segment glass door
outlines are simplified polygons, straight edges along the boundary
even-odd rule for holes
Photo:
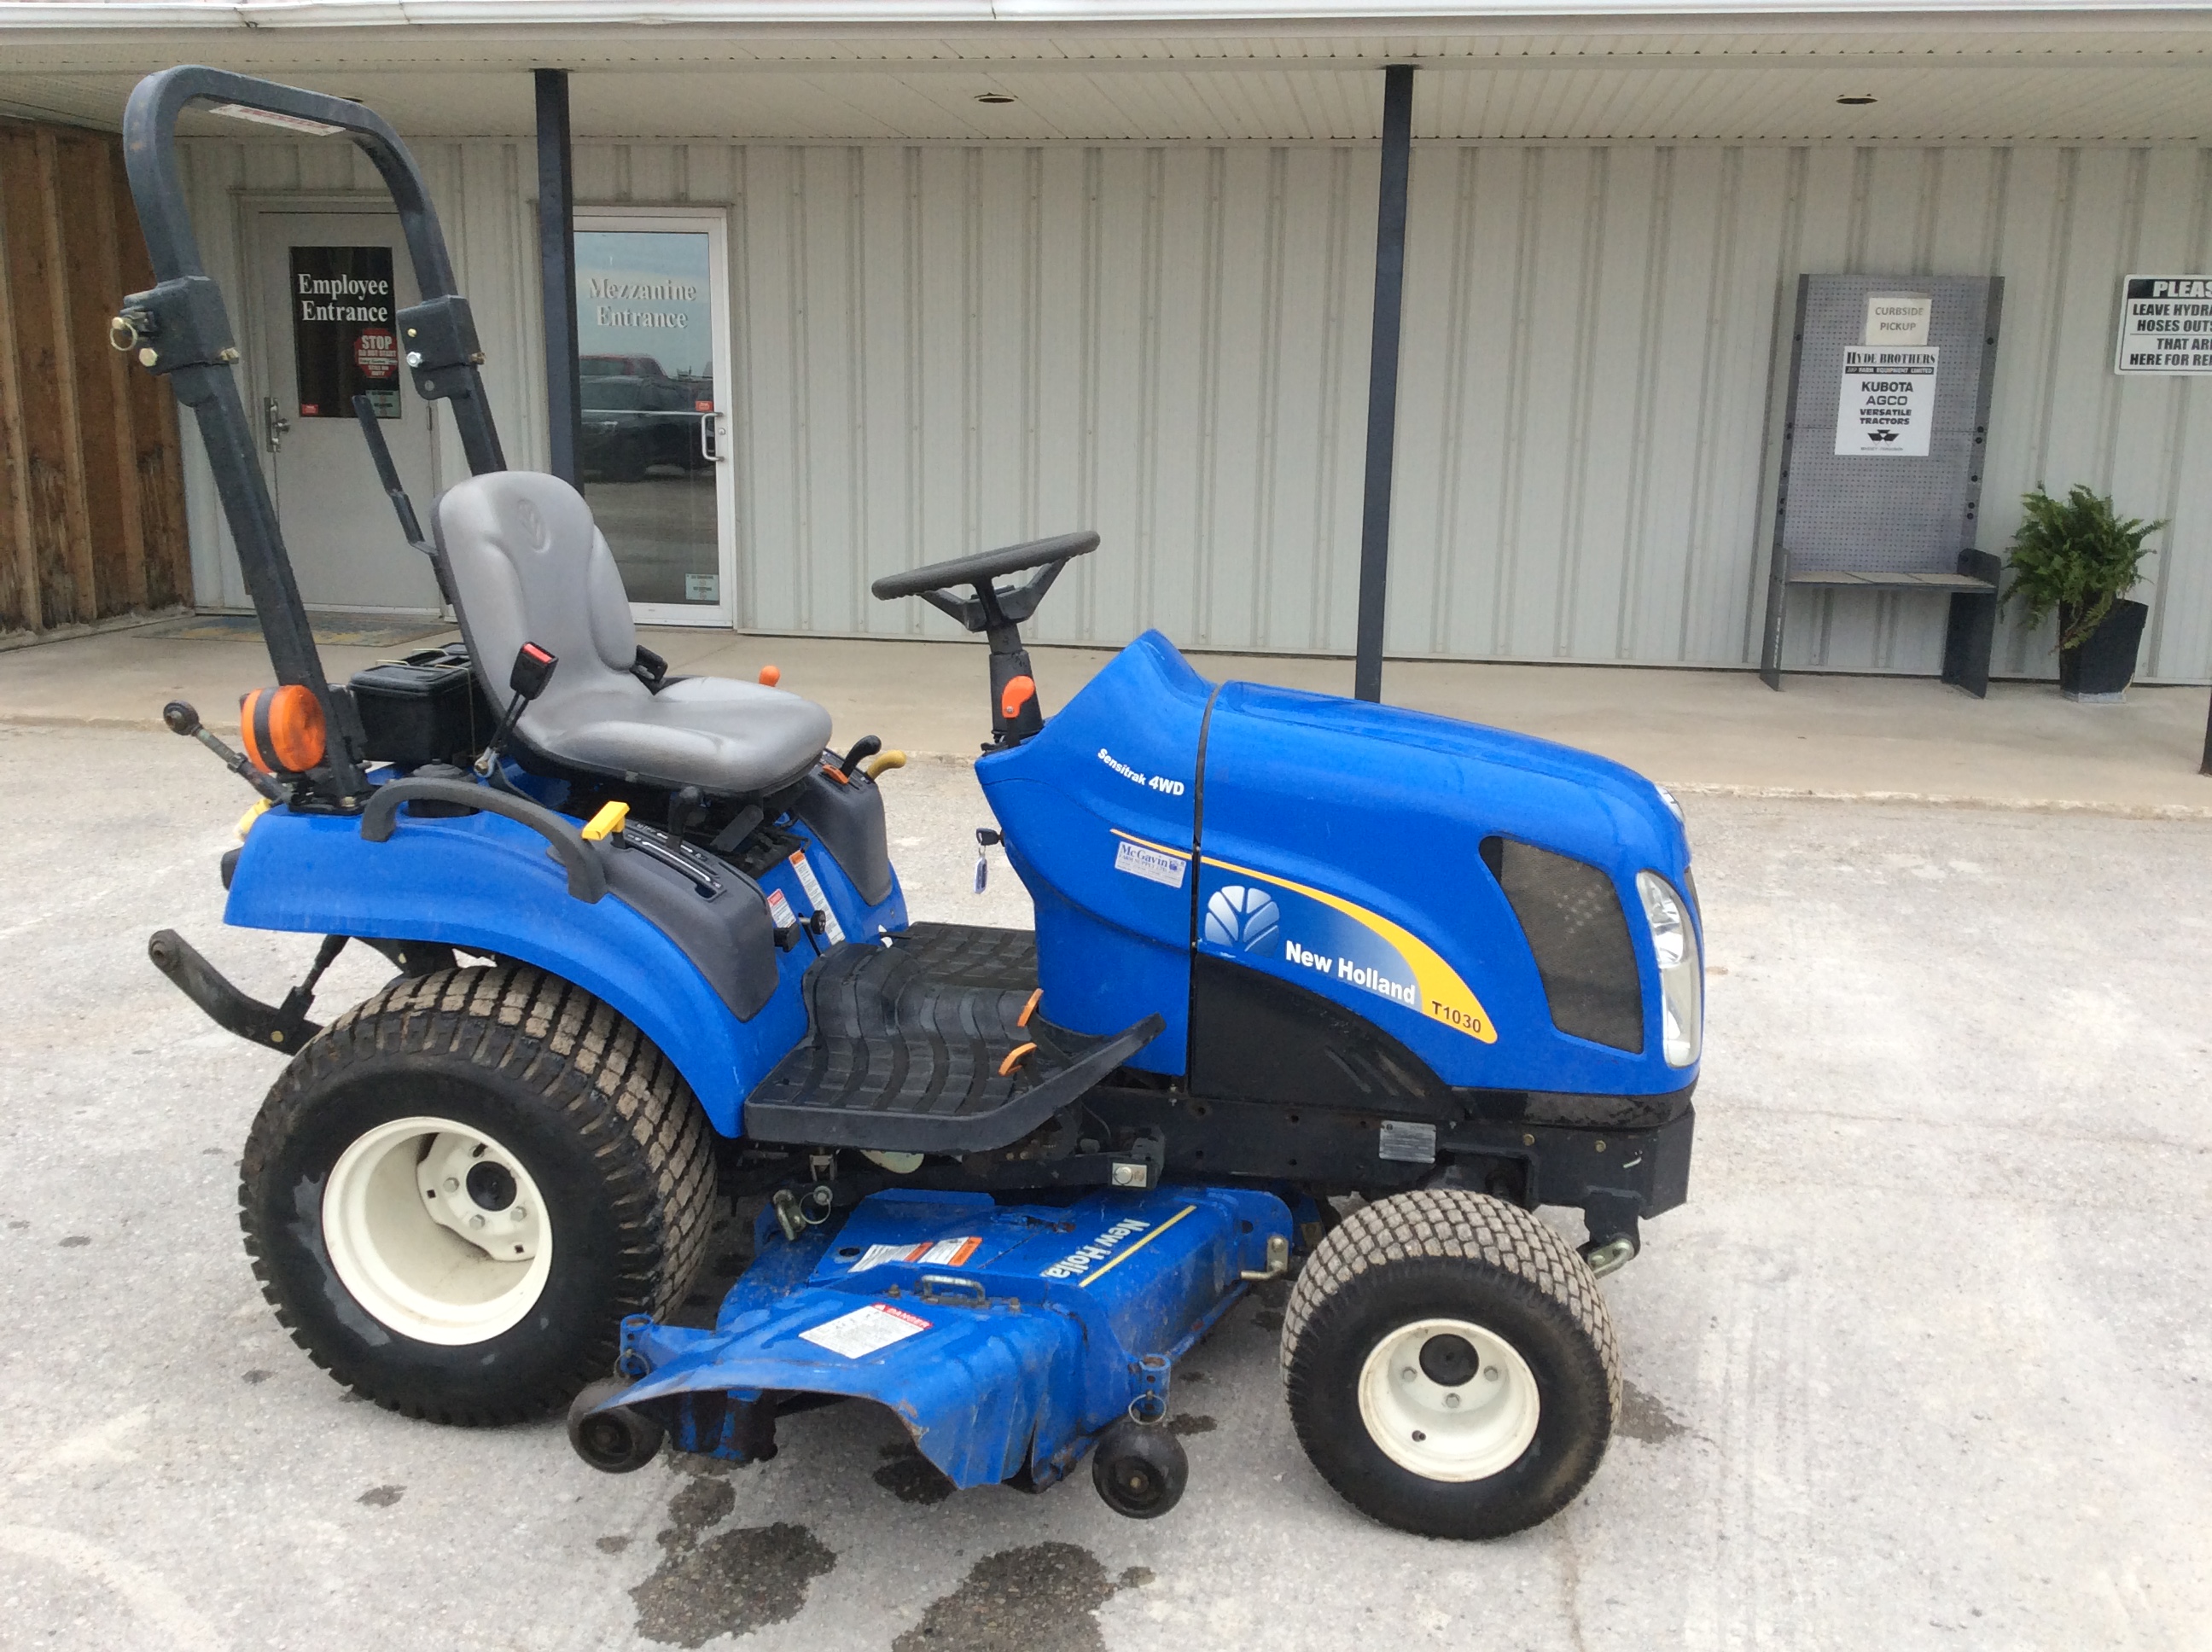
[[[731,624],[735,537],[733,468],[728,461],[729,322],[725,213],[720,209],[661,209],[633,211],[603,209],[577,214],[575,241],[582,430],[579,454],[584,491],[617,562],[636,618],[646,624]]]

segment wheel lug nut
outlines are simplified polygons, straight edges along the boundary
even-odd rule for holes
[[[1413,1368],[1409,1367],[1402,1369],[1401,1375],[1402,1380],[1409,1382],[1415,1380],[1417,1373]]]
[[[1500,1373],[1498,1368],[1492,1367],[1486,1370],[1483,1374],[1486,1381],[1495,1382],[1500,1380]]]
[[[481,1229],[485,1225],[484,1218],[481,1215],[472,1215],[470,1218],[470,1225],[475,1229]]]
[[[527,1212],[523,1207],[517,1206],[511,1211],[511,1219],[519,1224],[526,1218]]]
[[[1459,1394],[1447,1394],[1444,1400],[1444,1404],[1447,1408],[1457,1408],[1461,1402]]]
[[[448,1177],[444,1181],[444,1188],[449,1193],[458,1190],[459,1183],[457,1178]]]

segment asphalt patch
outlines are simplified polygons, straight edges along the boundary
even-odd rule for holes
[[[949,1478],[927,1460],[910,1441],[900,1441],[881,1448],[884,1461],[872,1474],[875,1483],[905,1503],[931,1506],[946,1500],[956,1488]]]
[[[1647,1443],[1663,1443],[1689,1432],[1686,1425],[1674,1418],[1657,1398],[1631,1383],[1623,1382],[1621,1408],[1617,1425],[1619,1432],[1626,1437]]]
[[[1066,1542],[1051,1542],[996,1552],[977,1562],[957,1589],[931,1603],[919,1623],[894,1639],[893,1652],[1104,1652],[1105,1642],[1094,1613],[1121,1589],[1149,1583],[1153,1576],[1146,1567],[1130,1567],[1116,1579],[1087,1550]]]
[[[595,1546],[601,1552],[610,1554],[619,1554],[627,1549],[631,1540],[627,1534],[611,1534],[602,1536],[595,1540]]]
[[[837,1558],[805,1527],[788,1521],[704,1534],[735,1508],[735,1488],[724,1478],[691,1477],[669,1503],[669,1526],[656,1535],[666,1556],[654,1572],[629,1591],[636,1606],[636,1631],[647,1640],[694,1649],[721,1636],[739,1636],[795,1617],[805,1606],[811,1582],[833,1570]]]
[[[257,1386],[268,1380],[274,1374],[269,1370],[261,1369],[254,1369],[243,1372],[241,1379],[246,1384]]]
[[[386,1508],[396,1504],[404,1494],[405,1487],[394,1484],[374,1487],[362,1493],[357,1499],[360,1503],[374,1508]]]
[[[58,1242],[59,1248],[70,1248],[88,1247],[91,1242],[89,1236],[72,1235],[63,1237]]]
[[[1211,1433],[1218,1426],[1214,1418],[1204,1414],[1180,1413],[1170,1417],[1166,1424],[1169,1432],[1180,1437]]]

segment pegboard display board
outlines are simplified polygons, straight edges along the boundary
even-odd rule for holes
[[[1826,571],[1875,574],[1955,574],[1961,551],[1976,547],[1979,491],[2002,287],[2002,278],[1807,275],[1799,279],[1778,506],[1776,570],[1784,579]],[[1847,349],[1863,345],[1869,295],[1917,293],[1929,299],[1925,343],[1938,352],[1932,420],[1925,457],[1889,451],[1839,455],[1835,452]]]

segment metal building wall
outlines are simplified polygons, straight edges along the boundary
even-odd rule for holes
[[[1097,525],[1106,541],[1043,612],[1042,641],[1119,642],[1150,623],[1197,647],[1343,653],[1352,647],[1375,161],[1368,145],[1075,146],[690,144],[578,145],[578,191],[584,201],[731,204],[744,624],[760,630],[905,635],[948,627],[915,605],[871,603],[866,581],[889,568],[1073,525]],[[2212,256],[2212,150],[2185,148],[1826,148],[1423,143],[1414,152],[1389,647],[1401,655],[1746,666],[1754,661],[1770,522],[1778,304],[1800,270],[2002,274],[2008,280],[1984,507],[1990,550],[2003,548],[2027,487],[2088,480],[2135,514],[2172,519],[2153,568],[2143,676],[2173,682],[2212,678],[2212,425],[2183,380],[2118,380],[2109,370],[2116,290],[2128,270],[2204,270]],[[484,335],[511,456],[541,463],[529,154],[510,142],[422,146]],[[1935,672],[1943,604],[1908,595],[1845,593],[1798,598],[1790,668]],[[222,222],[228,192],[372,189],[363,167],[320,146],[194,145],[203,224]],[[2049,638],[2002,635],[1999,671],[2050,675]]]

